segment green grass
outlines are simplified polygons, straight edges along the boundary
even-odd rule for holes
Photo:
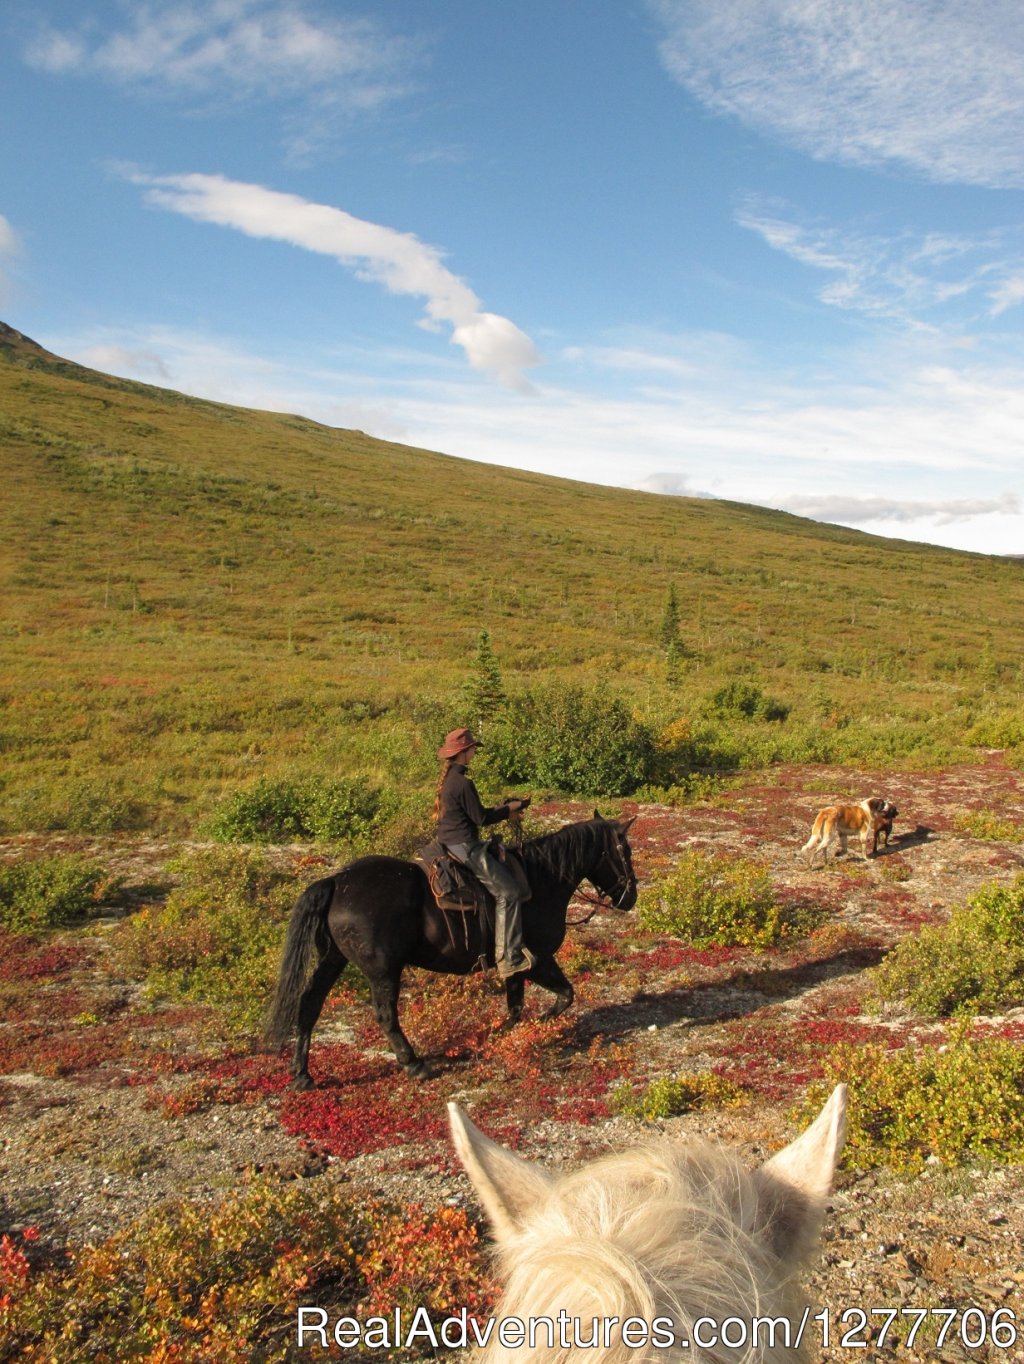
[[[1022,761],[1020,620],[1024,601],[1022,564],[873,537],[754,507],[602,488],[450,458],[291,417],[232,408],[97,374],[52,356],[0,326],[0,445],[6,484],[0,515],[0,585],[6,606],[0,633],[0,828],[189,828],[210,817],[222,799],[253,782],[362,776],[383,786],[430,789],[438,739],[459,721],[481,631],[486,628],[510,703],[537,685],[604,686],[655,735],[686,721],[689,737],[674,770],[656,774],[667,787],[695,768],[717,770],[794,760],[928,766],[968,756],[972,745],[1005,746]],[[677,649],[669,661],[661,635],[670,592],[678,599]]]

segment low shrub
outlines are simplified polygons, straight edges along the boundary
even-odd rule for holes
[[[639,803],[656,804],[673,808],[679,808],[711,800],[727,787],[727,782],[723,777],[713,774],[691,772],[680,776],[667,785],[647,784],[637,788],[631,795],[631,799]]]
[[[743,1091],[730,1080],[713,1072],[691,1073],[660,1077],[638,1091],[628,1080],[621,1081],[610,1093],[610,1108],[615,1114],[649,1122],[676,1116],[699,1109],[736,1106],[744,1101]]]
[[[647,930],[684,939],[696,946],[742,946],[762,948],[807,934],[822,917],[805,907],[778,902],[767,867],[739,855],[693,850],[682,854],[664,878],[654,886],[641,892],[638,907],[639,920]]]
[[[756,684],[741,680],[733,680],[718,690],[709,698],[708,707],[711,712],[719,716],[766,720],[775,722],[785,720],[789,714],[789,707],[767,695]]]
[[[358,1201],[350,1192],[299,1181],[283,1188],[258,1180],[216,1206],[190,1202],[161,1205],[109,1240],[71,1252],[66,1262],[36,1269],[18,1245],[0,1246],[0,1354],[45,1364],[77,1364],[81,1359],[202,1360],[206,1364],[237,1364],[256,1358],[269,1364],[294,1359],[298,1307],[313,1303],[326,1309],[331,1323],[341,1316],[355,1316],[367,1326],[366,1348],[345,1352],[355,1359],[381,1358],[383,1320],[401,1306],[408,1326],[415,1307],[424,1306],[435,1324],[463,1307],[483,1316],[494,1299],[473,1228],[461,1209],[423,1210],[374,1199]],[[421,1338],[402,1351],[402,1359],[435,1358],[429,1340]],[[377,1349],[369,1333],[378,1321]]]
[[[486,744],[479,767],[495,781],[583,795],[628,795],[654,776],[655,765],[655,741],[652,729],[633,715],[627,703],[600,686],[592,688],[574,685],[555,684],[523,692],[509,700],[487,727]]]
[[[1009,885],[990,883],[978,889],[963,906],[954,910],[948,923],[924,927],[917,935],[901,940],[873,974],[872,987],[876,1002],[899,1002],[915,1012],[935,1016],[999,1012],[1009,1006],[1024,1003],[1024,872]]]
[[[953,822],[957,829],[983,841],[1011,842],[1016,843],[1024,842],[1024,823],[1007,817],[991,810],[964,811],[955,816]]]
[[[898,1170],[916,1169],[932,1155],[948,1165],[972,1158],[1024,1162],[1024,1051],[1017,1041],[992,1036],[972,1037],[963,1024],[953,1030],[946,1045],[894,1051],[878,1045],[836,1047],[825,1060],[826,1078],[810,1092],[800,1115],[804,1121],[814,1115],[835,1083],[844,1082],[849,1086],[850,1110],[844,1161],[851,1168],[866,1169],[882,1164]]]
[[[120,883],[99,865],[75,855],[50,855],[0,865],[0,924],[12,932],[27,933],[65,925],[93,913],[114,893]]]
[[[237,849],[209,849],[170,864],[168,869],[182,880],[162,906],[149,907],[119,927],[116,945],[123,968],[144,980],[149,997],[196,1001],[217,1007],[229,1022],[240,1028],[257,1028],[275,976],[285,922],[300,889],[293,874],[275,869],[261,852]]]
[[[393,792],[373,785],[365,776],[321,782],[261,779],[252,786],[236,793],[225,802],[208,823],[207,832],[219,841],[232,842],[341,841],[356,844],[365,841],[396,812],[399,803]]]

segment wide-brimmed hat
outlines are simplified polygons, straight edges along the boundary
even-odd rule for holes
[[[470,747],[482,747],[480,741],[474,737],[470,729],[464,727],[450,731],[437,751],[438,758],[452,758]]]

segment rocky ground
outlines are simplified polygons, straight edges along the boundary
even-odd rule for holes
[[[786,1048],[780,1040],[774,1073],[771,1039],[789,1037],[795,1027],[848,1015],[864,988],[864,973],[898,937],[943,917],[986,880],[1008,880],[1024,866],[1024,844],[983,840],[964,830],[964,813],[990,810],[1024,825],[1024,780],[992,754],[982,765],[940,773],[865,774],[836,769],[788,768],[734,786],[709,803],[680,810],[641,805],[630,837],[641,878],[667,866],[679,848],[695,846],[743,851],[767,861],[777,885],[794,898],[827,905],[831,926],[808,948],[766,958],[750,952],[705,961],[640,950],[632,924],[602,915],[576,928],[563,956],[585,962],[587,946],[627,941],[613,970],[575,977],[580,987],[571,1040],[578,1057],[593,1040],[628,1051],[634,1074],[647,1076],[705,1069],[723,1060],[752,1076],[751,1101],[740,1107],[691,1114],[659,1124],[664,1130],[738,1145],[754,1163],[793,1134]],[[284,1130],[281,1090],[247,1091],[234,1102],[174,1105],[190,1084],[188,1070],[169,1068],[155,1085],[137,1057],[176,1053],[197,1025],[206,1057],[217,1038],[190,1010],[156,1007],[141,998],[137,984],[118,975],[107,948],[117,920],[89,929],[87,954],[75,962],[82,933],[63,935],[72,957],[63,973],[42,973],[31,1019],[0,1011],[0,1042],[36,1028],[42,1057],[54,1034],[77,1039],[79,1064],[35,1067],[0,1076],[0,1231],[37,1226],[44,1241],[96,1242],[166,1196],[219,1197],[255,1169],[276,1177],[349,1182],[411,1201],[472,1203],[472,1195],[443,1140],[400,1142],[344,1157]],[[813,1296],[831,1312],[831,1341],[819,1357],[838,1361],[866,1342],[861,1358],[1024,1361],[1024,1168],[953,1168],[931,1163],[918,1176],[841,1172],[824,1233],[823,1254],[808,1279]],[[820,805],[875,793],[889,796],[901,810],[892,844],[869,864],[855,852],[823,869],[809,868],[795,855]],[[332,1009],[314,1039],[314,1051],[341,1039],[380,1060],[381,1073],[405,1106],[428,1115],[455,1096],[472,1111],[481,1095],[479,1069],[463,1056],[439,1057],[440,1079],[419,1084],[388,1068],[358,999]],[[85,850],[128,880],[124,913],[166,889],[165,862],[182,848],[141,838],[93,840],[22,837],[0,841],[0,858],[18,857],[36,848]],[[521,1152],[560,1167],[643,1137],[635,1121],[607,1117],[577,1122],[553,1109],[518,1133]],[[943,1347],[904,1344],[915,1307],[959,1312]],[[1019,1339],[1003,1348],[990,1340],[992,1321],[1014,1321]],[[543,808],[556,823],[591,813],[565,804]],[[928,1036],[929,1020],[914,1020],[909,1045]],[[881,1348],[876,1336],[892,1311],[898,1314]],[[565,1051],[551,1057],[551,1078],[560,1075]],[[856,1313],[876,1311],[869,1336]]]

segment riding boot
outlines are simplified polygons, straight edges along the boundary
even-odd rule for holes
[[[499,978],[504,980],[511,976],[531,969],[535,964],[535,958],[522,944],[521,909],[519,901],[510,897],[499,896],[496,902],[495,917],[495,962]]]
[[[522,944],[522,920],[518,885],[512,873],[496,858],[491,856],[485,844],[481,842],[468,848],[467,862],[495,899],[495,963],[500,979],[531,969],[535,962],[533,955],[526,952]]]

